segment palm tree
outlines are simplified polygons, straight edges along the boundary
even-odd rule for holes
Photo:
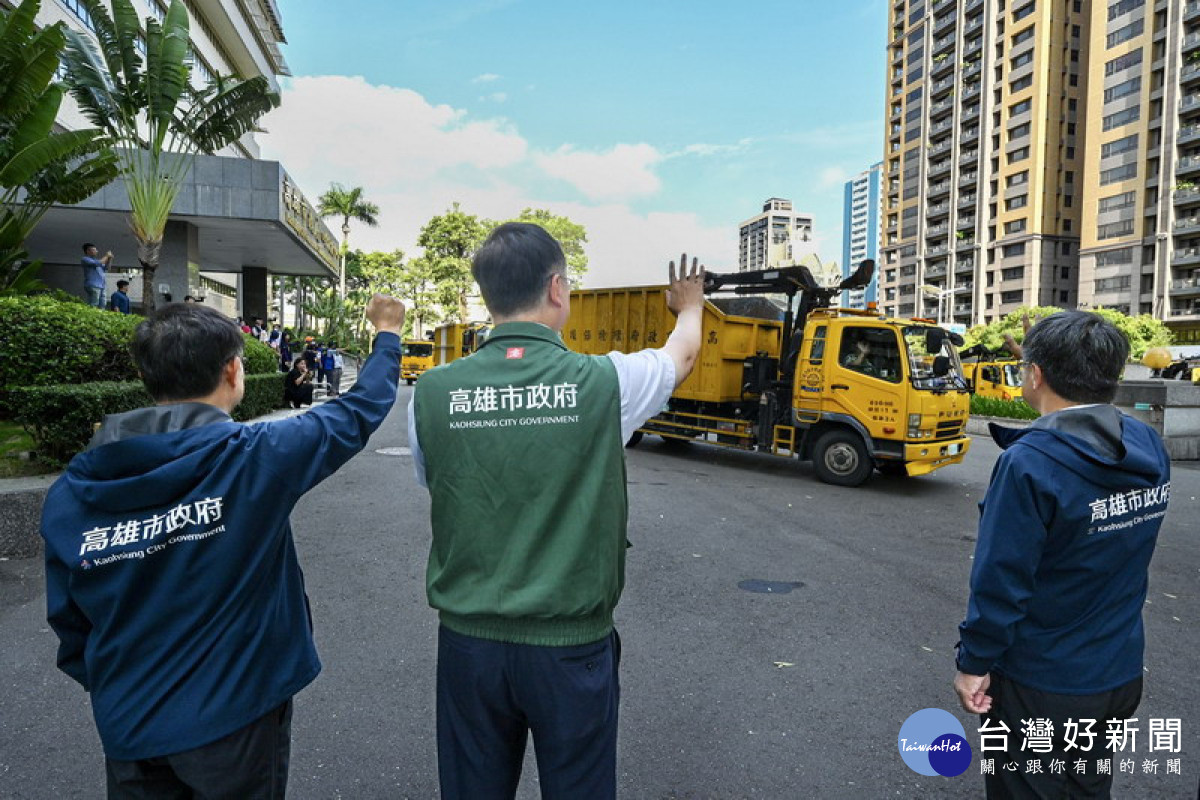
[[[184,179],[199,153],[212,154],[256,129],[257,121],[280,101],[263,75],[244,80],[219,76],[205,87],[195,89],[190,82],[191,53],[188,12],[182,0],[172,0],[162,22],[150,16],[140,25],[131,0],[113,0],[111,17],[103,0],[78,0],[90,19],[99,49],[87,33],[68,29],[65,60],[69,90],[88,120],[103,130],[120,146],[117,154],[131,205],[130,224],[138,244],[138,258],[143,270],[144,302],[148,311],[154,308],[154,273],[158,266],[163,236],[169,215]]]
[[[0,12],[0,293],[24,294],[45,286],[34,277],[41,267],[40,260],[21,266],[27,256],[22,244],[53,203],[78,203],[118,177],[115,158],[100,130],[90,129],[54,133],[53,127],[65,92],[52,82],[65,42],[64,26],[58,22],[39,30],[35,23],[41,0],[26,0],[12,12]]]
[[[341,217],[343,239],[341,247],[339,297],[344,299],[346,295],[346,259],[348,251],[348,239],[350,231],[350,223],[352,219],[373,227],[378,226],[379,207],[375,204],[362,199],[362,187],[354,187],[347,190],[341,184],[333,183],[328,191],[319,197],[318,212],[322,218]]]

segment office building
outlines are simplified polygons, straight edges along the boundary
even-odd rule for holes
[[[198,157],[171,213],[163,243],[161,261],[155,276],[156,303],[180,300],[190,293],[232,315],[270,318],[270,284],[281,275],[337,278],[338,243],[280,163],[262,160],[253,132],[218,154]],[[136,257],[137,247],[126,220],[130,203],[120,179],[80,204],[52,207],[25,245],[33,257],[44,260],[43,281],[71,292],[81,293],[79,262],[82,242],[93,242],[116,255],[109,274],[110,293],[119,277],[129,277],[134,305],[141,302],[142,281]],[[275,0],[184,0],[189,13],[192,56],[191,81],[197,86],[206,85],[215,75],[264,76],[277,91],[277,76],[290,74],[279,47],[285,40]],[[78,0],[44,0],[37,20],[42,26],[61,21],[73,29],[89,32],[93,23]],[[66,129],[89,126],[71,99],[65,100],[57,124]],[[165,18],[167,6],[165,0],[133,0],[141,16]],[[12,7],[10,0],[0,0],[0,6]]]
[[[770,198],[763,203],[762,213],[741,223],[739,227],[739,271],[753,271],[794,264],[812,249],[806,245],[812,241],[813,229],[813,218],[811,214],[794,211],[790,199]]]
[[[880,215],[881,203],[880,187],[882,163],[877,163],[846,183],[844,189],[842,270],[843,277],[849,277],[864,259],[879,260]],[[846,307],[864,309],[868,303],[877,301],[878,276],[877,271],[870,284],[863,289],[851,290],[844,293],[842,303]]]

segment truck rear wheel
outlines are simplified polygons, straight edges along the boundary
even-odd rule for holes
[[[865,482],[872,472],[874,463],[860,437],[852,431],[835,429],[825,433],[816,442],[813,453],[814,466],[818,479],[829,484],[852,487],[858,486]]]

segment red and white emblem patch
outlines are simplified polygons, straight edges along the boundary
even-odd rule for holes
[[[521,347],[511,347],[506,349],[506,359],[523,359],[525,351],[525,348]]]

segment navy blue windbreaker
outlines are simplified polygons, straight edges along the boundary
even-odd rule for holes
[[[1142,675],[1144,642],[1142,611],[1147,592],[1149,566],[1170,493],[1170,460],[1159,437],[1149,426],[1106,405],[1068,409],[1046,416],[1026,430],[993,427],[993,435],[1004,450],[997,462],[983,502],[966,620],[960,625],[959,670],[980,676],[995,670],[1030,688],[1062,694],[1093,694],[1111,690]]]
[[[118,760],[138,760],[179,752],[210,743],[254,721],[310,683],[320,671],[303,582],[288,517],[299,498],[362,449],[394,403],[399,375],[399,337],[381,333],[353,388],[341,397],[294,418],[248,425],[236,423],[217,408],[198,403],[160,406],[108,417],[97,436],[103,443],[75,457],[48,493],[41,522],[46,548],[48,618],[60,641],[58,666],[87,689],[106,756]]]

